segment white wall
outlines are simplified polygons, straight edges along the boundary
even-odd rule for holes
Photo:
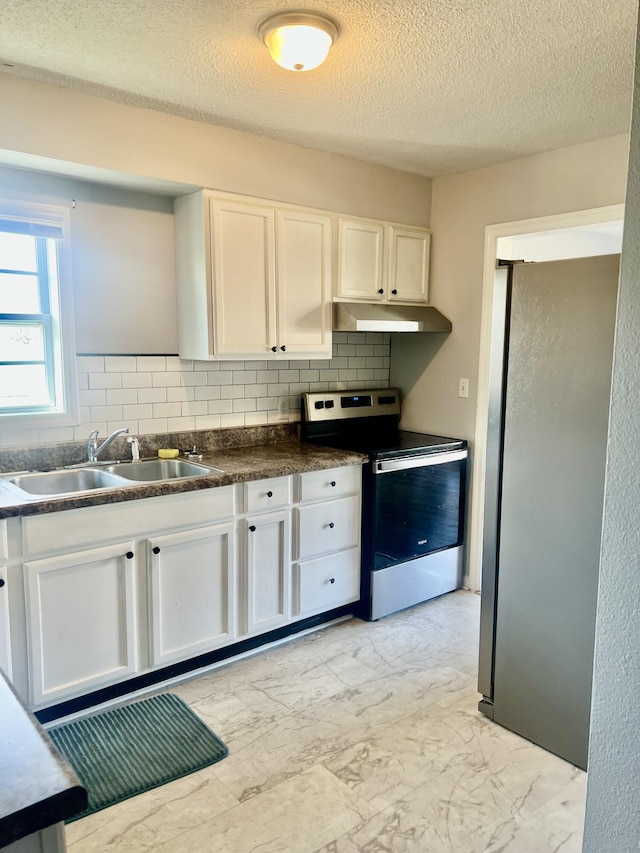
[[[0,196],[45,202],[70,207],[71,247],[77,351],[81,353],[111,353],[164,354],[177,352],[177,337],[173,211],[171,198],[28,171],[0,167]]]
[[[3,115],[0,124],[0,162],[28,165],[22,154],[56,159],[59,172],[66,162],[197,187],[208,187],[332,210],[428,226],[431,202],[431,180],[345,157],[304,148],[213,125],[196,122],[154,111],[127,106],[65,89],[0,73],[0,101]]]
[[[638,757],[640,753],[639,699],[640,689],[640,528],[638,521],[640,502],[640,397],[638,381],[640,374],[640,40],[637,57],[628,189],[623,244],[613,371],[597,617],[586,815],[583,850],[587,853],[624,853],[640,849],[640,786],[638,782]]]
[[[400,386],[405,396],[403,427],[474,439],[480,331],[485,229],[487,225],[621,203],[625,196],[628,136],[621,135],[590,143],[473,171],[434,179],[431,228],[433,234],[430,299],[452,322],[454,331],[448,336],[395,335],[392,340],[391,384]],[[469,399],[457,398],[459,377],[470,378]]]

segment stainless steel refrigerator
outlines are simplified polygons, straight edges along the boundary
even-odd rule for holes
[[[618,277],[619,255],[502,266],[496,272],[492,345],[485,504],[479,674],[480,709],[497,722],[580,767],[586,768],[608,417]]]

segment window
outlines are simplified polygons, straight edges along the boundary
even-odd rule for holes
[[[65,208],[0,201],[0,415],[3,424],[15,425],[48,426],[75,422],[76,398],[71,306],[66,258],[66,237],[68,230],[68,212]]]

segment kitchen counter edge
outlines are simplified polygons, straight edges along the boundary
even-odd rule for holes
[[[233,448],[203,455],[202,464],[221,469],[195,478],[167,480],[155,482],[134,482],[130,485],[106,490],[98,490],[60,497],[44,496],[40,499],[20,500],[9,488],[5,489],[0,478],[0,519],[49,513],[85,507],[109,504],[211,488],[326,469],[363,464],[368,457],[358,453],[296,442],[284,442],[276,444]]]

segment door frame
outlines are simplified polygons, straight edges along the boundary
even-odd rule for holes
[[[624,219],[625,204],[617,204],[608,206],[485,226],[485,242],[480,344],[477,386],[477,398],[473,461],[473,475],[471,487],[471,503],[472,509],[469,533],[468,572],[468,585],[471,590],[479,591],[481,587],[482,557],[484,516],[484,497],[486,470],[486,453],[489,400],[490,359],[494,297],[494,279],[497,255],[497,242],[499,238],[583,226]]]

